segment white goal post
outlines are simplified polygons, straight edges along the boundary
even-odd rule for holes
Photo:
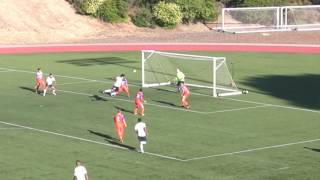
[[[268,7],[254,7],[232,8],[223,8],[221,12],[221,16],[219,18],[219,27],[213,29],[220,31],[234,33],[244,33],[263,32],[286,31],[303,31],[320,30],[320,5],[308,5],[306,6],[290,6]]]
[[[234,81],[233,80],[228,68],[226,58],[224,57],[215,57],[195,55],[177,53],[157,51],[153,50],[141,50],[142,78],[142,87],[148,88],[149,87],[156,87],[169,85],[177,83],[174,80],[176,76],[176,69],[179,68],[186,76],[185,80],[185,84],[191,87],[210,90],[213,97],[223,96],[236,95],[242,94],[242,91],[238,89]]]

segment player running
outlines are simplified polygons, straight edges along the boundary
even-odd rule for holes
[[[128,80],[126,79],[124,73],[123,75],[122,82],[119,89],[119,93],[124,92],[127,96],[128,97],[130,98],[129,88],[128,85]]]
[[[35,79],[36,79],[35,91],[38,95],[39,91],[39,88],[45,89],[45,85],[44,78],[43,74],[40,68],[37,68],[36,75]]]
[[[135,100],[135,105],[134,114],[137,115],[139,110],[140,110],[140,115],[143,116],[144,116],[144,107],[143,103],[147,102],[144,99],[144,95],[142,89],[143,88],[140,88],[136,95]]]
[[[55,90],[56,90],[54,86],[54,85],[56,82],[56,81],[53,75],[51,74],[53,73],[50,73],[46,80],[46,86],[43,93],[43,96],[45,96],[48,89],[51,90],[52,90],[52,94],[55,95],[56,95]]]
[[[180,84],[181,100],[181,106],[187,109],[190,109],[189,100],[190,93],[188,88],[183,82]]]
[[[125,75],[124,74],[120,74],[122,75],[115,77],[115,81],[113,87],[111,89],[107,89],[103,91],[101,92],[105,94],[110,94],[111,96],[115,96],[119,94],[120,87],[123,81]]]
[[[118,137],[122,144],[124,141],[124,135],[125,129],[127,126],[124,115],[123,114],[120,109],[118,109],[116,114],[114,116],[114,123],[116,132]]]

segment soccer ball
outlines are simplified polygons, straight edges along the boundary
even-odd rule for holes
[[[248,94],[248,90],[243,90],[242,93],[244,94]]]
[[[133,72],[136,73],[136,69],[133,69]]]

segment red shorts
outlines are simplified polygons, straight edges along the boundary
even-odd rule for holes
[[[135,101],[135,104],[136,108],[143,109],[144,109],[143,103],[140,101]]]
[[[123,85],[124,86],[120,86],[119,91],[119,92],[123,92],[123,91],[127,92],[128,91],[128,87]]]
[[[45,87],[45,83],[43,79],[36,79],[36,84],[37,86],[41,86]]]

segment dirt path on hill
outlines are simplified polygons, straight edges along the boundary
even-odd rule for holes
[[[240,43],[277,43],[300,44],[320,44],[320,31],[316,32],[286,32],[263,34],[259,33],[253,34],[231,34],[216,32],[211,30],[206,26],[200,23],[191,25],[182,25],[173,30],[167,30],[159,28],[153,29],[143,28],[139,28],[130,23],[116,24],[105,23],[90,17],[77,14],[72,6],[64,0],[0,0],[0,37],[1,41],[0,45],[21,44],[80,43],[121,43],[148,42],[199,42],[211,43],[220,42],[225,43],[229,42]]]

